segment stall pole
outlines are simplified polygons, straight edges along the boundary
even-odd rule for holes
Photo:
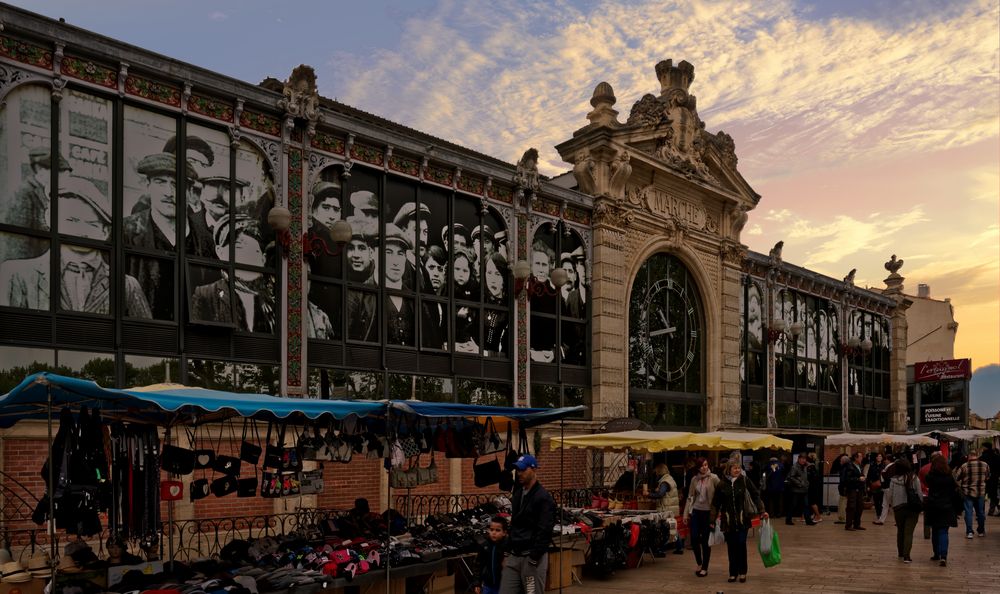
[[[390,572],[391,558],[391,525],[392,517],[391,513],[392,509],[392,486],[391,475],[392,463],[391,465],[392,455],[391,442],[387,439],[385,455],[387,453],[389,463],[386,468],[387,478],[387,500],[386,523],[386,543],[385,568],[385,590],[386,594],[391,594]],[[391,425],[392,407],[391,401],[386,408],[386,429],[385,433],[388,438]],[[383,466],[386,466],[385,462],[387,458],[383,458]]]
[[[560,499],[560,525],[565,516],[564,513],[566,493],[564,485],[564,478],[565,464],[564,459],[565,449],[564,438],[565,420],[560,418],[560,443],[562,447],[560,447],[560,492],[562,496]],[[564,555],[561,549],[559,551],[559,576],[558,580],[559,584],[559,592],[562,593],[563,589],[563,584],[562,579],[563,575],[563,561]],[[562,539],[562,534],[560,534],[560,542]]]
[[[175,501],[172,499],[168,501],[168,515],[167,534],[168,544],[169,564],[170,572],[174,573],[174,560],[175,556],[173,536],[174,507]],[[165,433],[165,443],[170,446],[171,443],[171,428],[168,424]]]
[[[47,398],[47,413],[48,453],[48,532],[50,552],[50,580],[53,592],[55,588],[56,566],[55,560],[56,556],[54,505],[55,483],[55,466],[53,458],[54,447],[53,445],[52,422],[52,411],[53,401],[51,385],[46,382]]]

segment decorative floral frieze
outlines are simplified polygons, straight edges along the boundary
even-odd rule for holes
[[[504,186],[493,184],[488,190],[488,197],[492,199],[498,200],[509,204],[513,204],[513,192],[511,188]]]
[[[51,69],[53,65],[53,52],[43,47],[15,40],[4,36],[0,36],[0,55],[4,56],[13,60],[42,68]]]
[[[298,128],[293,128],[290,134],[290,140],[297,143],[301,143],[303,138],[302,134],[302,130]]]
[[[388,166],[390,170],[413,176],[419,176],[420,170],[420,164],[417,160],[397,155],[391,155],[388,161]]]
[[[181,103],[181,93],[180,88],[149,80],[133,75],[128,75],[125,79],[125,92],[128,94],[175,107],[180,107]]]
[[[311,141],[311,146],[315,149],[342,155],[345,153],[345,143],[342,139],[327,133],[318,132],[313,137]]]
[[[540,201],[534,205],[534,210],[541,213],[556,217],[560,216],[560,205],[547,201]]]
[[[351,146],[350,153],[351,158],[378,166],[384,166],[385,160],[384,152],[377,148],[355,143]]]
[[[485,188],[485,180],[463,174],[458,180],[457,186],[459,190],[482,196]]]
[[[287,342],[288,346],[287,357],[287,383],[289,387],[301,388],[302,352],[302,310],[301,306],[303,290],[302,277],[302,267],[292,264],[302,262],[302,242],[294,241],[289,245],[288,263]],[[291,214],[291,223],[289,231],[292,237],[301,237],[302,231],[301,226],[303,174],[303,154],[300,149],[290,148],[288,152],[288,207]]]
[[[240,125],[272,136],[280,136],[281,132],[281,123],[278,118],[261,113],[244,110],[240,116]]]
[[[428,166],[426,173],[426,180],[449,187],[453,185],[454,177],[453,171],[438,167],[432,166]]]
[[[591,222],[591,217],[590,212],[573,208],[566,208],[565,218],[570,221],[584,225],[589,225]]]
[[[215,119],[227,122],[233,122],[234,118],[234,110],[232,105],[221,101],[206,97],[197,95],[191,95],[187,102],[187,106],[190,111],[196,113]]]
[[[86,59],[67,55],[62,59],[61,66],[61,73],[67,76],[112,89],[118,89],[118,73],[117,69],[107,67]]]

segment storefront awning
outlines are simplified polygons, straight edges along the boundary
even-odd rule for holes
[[[825,445],[838,447],[847,446],[890,445],[933,446],[939,445],[937,440],[926,435],[916,434],[890,434],[886,433],[874,434],[850,433],[828,435],[825,439]]]
[[[588,448],[608,450],[629,450],[646,453],[679,450],[710,450],[714,451],[737,450],[774,449],[791,450],[793,441],[768,434],[735,432],[692,433],[686,432],[666,432],[634,430],[622,432],[574,436],[562,438],[552,438],[553,450],[561,447],[572,448]]]

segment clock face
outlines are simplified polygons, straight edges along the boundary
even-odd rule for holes
[[[698,339],[698,317],[693,301],[689,299],[684,287],[667,278],[659,280],[650,287],[645,296],[639,340],[648,373],[669,382],[682,378],[696,359]]]

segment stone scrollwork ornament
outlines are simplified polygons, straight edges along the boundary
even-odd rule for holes
[[[283,98],[278,101],[278,106],[286,112],[291,117],[305,120],[307,124],[307,132],[311,137],[315,132],[316,124],[323,119],[319,111],[319,97],[316,85],[316,75],[314,69],[310,66],[302,64],[293,70],[291,76],[285,81],[283,91]]]
[[[624,199],[625,187],[631,175],[633,168],[630,162],[630,156],[627,150],[622,150],[611,164],[610,169],[611,174],[608,186],[608,195],[612,198],[619,200]]]

